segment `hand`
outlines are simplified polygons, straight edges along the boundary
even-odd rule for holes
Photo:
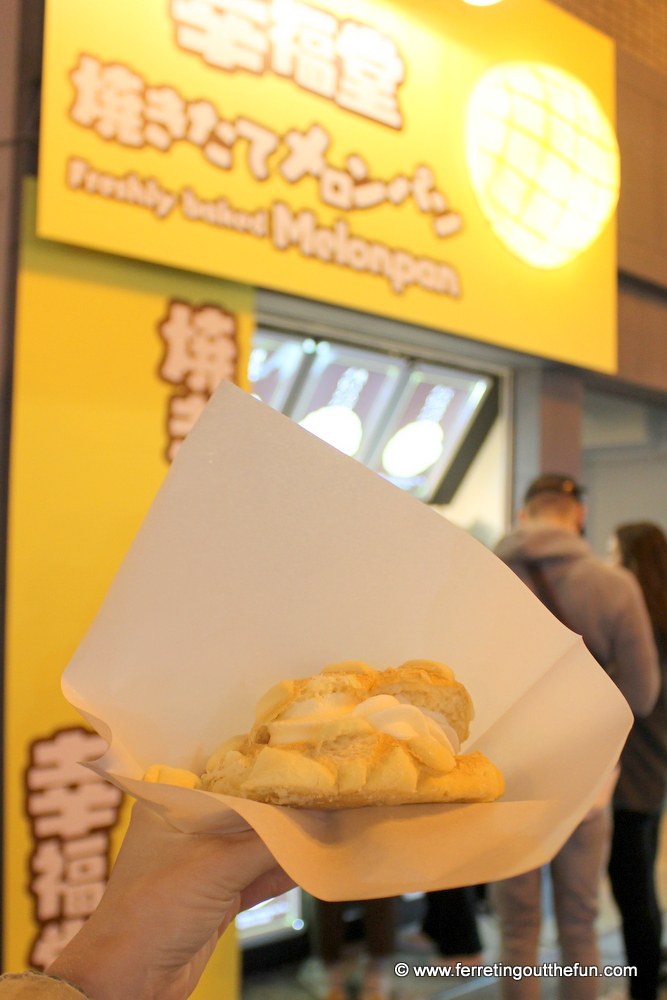
[[[295,885],[278,866],[264,844],[253,831],[230,835],[182,834],[141,802],[134,804],[131,822],[101,903],[86,924],[47,971],[82,989],[93,1000],[184,1000],[192,993],[222,933],[240,911],[291,888]]]

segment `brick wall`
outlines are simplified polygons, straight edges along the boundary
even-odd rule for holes
[[[553,0],[557,5],[590,24],[613,38],[619,46],[624,48],[637,58],[663,73],[667,74],[667,3],[663,0]]]

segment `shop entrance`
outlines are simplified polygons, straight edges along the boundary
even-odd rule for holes
[[[510,388],[509,373],[498,366],[481,364],[473,358],[454,358],[445,351],[419,350],[411,331],[393,341],[373,335],[374,319],[356,316],[358,327],[342,329],[312,322],[285,322],[267,317],[254,331],[248,371],[249,390],[258,398],[392,483],[435,509],[491,548],[506,529],[509,506],[510,454],[508,409]],[[272,968],[308,955],[309,900],[297,889],[259,905],[237,918],[237,930],[247,972]],[[424,906],[421,893],[400,899],[397,914],[399,925],[419,924]],[[351,903],[344,915],[352,938],[360,925],[358,907]]]
[[[408,339],[387,344],[368,336],[364,319],[360,317],[358,337],[354,330],[308,331],[263,322],[255,332],[249,367],[250,389],[257,397],[395,485],[438,510],[488,546],[493,546],[507,526],[510,453],[507,412],[510,375],[499,367],[485,366],[473,358],[457,358],[420,349]]]

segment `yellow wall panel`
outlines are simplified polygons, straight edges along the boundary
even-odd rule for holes
[[[252,321],[252,295],[249,289],[35,240],[32,233],[34,192],[28,187],[18,298],[11,462],[5,709],[5,963],[8,970],[24,969],[37,929],[34,898],[29,891],[31,853],[36,847],[26,809],[25,777],[32,741],[46,739],[58,730],[82,725],[80,717],[60,693],[60,675],[92,619],[167,470],[165,413],[174,387],[158,376],[164,347],[157,330],[172,300],[219,306],[235,316],[242,365],[247,359]],[[223,940],[195,997],[234,997],[237,983],[236,947],[232,930]],[[112,855],[116,851],[128,818],[127,802],[112,833]]]
[[[528,264],[497,238],[476,197],[466,163],[466,109],[475,85],[491,67],[511,63],[547,64],[581,82],[613,125],[614,119],[614,43],[545,0],[511,0],[483,9],[455,0],[322,0],[307,5],[265,0],[242,6],[237,20],[226,18],[226,3],[152,0],[48,0],[40,168],[39,232],[46,237],[238,280],[403,320],[583,366],[614,372],[616,365],[616,221],[603,206],[602,234],[566,265],[546,270]],[[570,113],[557,88],[550,96],[552,117],[519,100],[510,131],[517,148],[498,151],[511,165],[506,196],[519,191],[510,215],[557,217],[562,181],[554,181],[555,202],[544,204],[533,182],[545,164],[522,153],[528,121],[548,146],[567,124],[555,175],[569,174],[568,157],[586,171],[599,155],[578,140],[586,114]],[[585,215],[599,194],[590,185],[576,190],[566,177],[565,187]],[[525,170],[537,200],[522,190]],[[304,18],[312,23],[310,36],[298,26]],[[353,59],[349,38],[358,39]]]

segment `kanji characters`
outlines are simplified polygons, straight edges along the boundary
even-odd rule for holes
[[[87,917],[95,910],[102,896],[106,883],[108,863],[107,857],[108,839],[105,834],[68,842],[61,846],[59,840],[44,840],[39,843],[32,862],[32,870],[38,874],[31,884],[31,889],[37,900],[36,911],[39,920],[46,921],[56,918],[62,914],[67,918]]]
[[[141,147],[148,144],[166,153],[174,141],[185,140],[203,148],[204,155],[219,168],[228,169],[232,166],[232,148],[237,136],[233,125],[221,118],[213,103],[203,100],[188,102],[172,86],[148,87],[142,78],[127,67],[119,64],[103,65],[99,60],[83,54],[71,76],[76,92],[76,98],[70,112],[72,119],[84,127],[93,127],[102,137],[128,146]]]
[[[29,811],[34,820],[35,833],[39,837],[59,836],[64,839],[78,837],[92,830],[110,826],[114,822],[121,795],[118,789],[110,785],[98,776],[94,774],[95,782],[68,787],[51,788],[31,795],[29,799]]]
[[[235,337],[236,325],[234,317],[217,306],[204,306],[198,309],[185,302],[171,301],[168,314],[158,328],[167,348],[160,370],[161,377],[166,381],[185,390],[173,395],[169,402],[167,425],[169,435],[168,458],[172,461],[180,445],[202,412],[206,403],[221,380],[234,381],[236,368],[237,350]]]
[[[340,211],[368,210],[386,204],[400,206],[411,196],[418,211],[430,215],[434,234],[442,239],[453,235],[462,228],[461,216],[450,208],[430,166],[419,163],[412,177],[402,173],[387,179],[373,176],[364,158],[356,152],[347,156],[343,167],[326,159],[333,141],[330,133],[316,122],[303,131],[292,127],[283,136],[264,124],[240,114],[234,121],[225,119],[210,99],[188,100],[172,86],[152,86],[126,66],[103,63],[83,54],[71,76],[77,95],[70,114],[82,126],[96,129],[104,138],[135,147],[149,145],[166,153],[174,142],[183,141],[196,145],[211,164],[227,172],[242,163],[234,154],[239,142],[245,154],[245,168],[254,179],[263,183],[277,170],[290,185],[308,177],[317,178],[320,201]],[[334,99],[341,105],[398,128],[401,120],[396,94],[405,69],[394,42],[371,27],[349,20],[339,25],[334,16],[300,0],[173,0],[171,9],[189,17],[187,31],[199,31],[204,24],[225,23],[241,18],[270,31],[274,72],[295,77],[305,88],[317,90],[314,67],[306,80],[306,60],[333,66],[338,75]],[[134,173],[121,178],[97,172],[79,158],[73,158],[68,169],[68,184],[105,197],[146,205],[162,220],[173,210],[179,195],[161,189],[154,177],[141,182]],[[184,216],[243,230],[241,213],[230,213],[223,198],[216,204],[199,199],[201,211],[193,212],[194,194],[186,187],[180,195]],[[253,225],[248,231],[265,233],[265,227]]]
[[[176,32],[177,43],[183,48],[200,54],[208,64],[230,71],[240,68],[258,74],[263,73],[265,57],[269,46],[268,38],[264,30],[268,22],[268,7],[262,0],[171,0],[171,14],[177,25]]]
[[[183,395],[174,395],[170,398],[168,409],[167,428],[169,439],[166,455],[169,461],[173,461],[179,448],[201,414],[210,397],[202,393],[194,393],[190,392]]]
[[[94,760],[106,751],[107,743],[95,734],[79,728],[57,732],[50,738],[33,743],[30,765],[26,771],[27,809],[36,843],[32,857],[30,889],[35,901],[35,914],[41,929],[32,946],[30,964],[42,969],[51,964],[97,906],[105,889],[109,862],[109,831],[117,821],[122,793],[99,775],[82,766],[82,762]]]
[[[171,14],[176,26],[176,41],[182,48],[200,55],[207,64],[228,71],[244,70],[261,75],[268,69],[280,76],[292,79],[297,86],[335,102],[341,107],[396,129],[402,128],[402,117],[398,103],[398,90],[405,76],[405,67],[395,41],[368,25],[349,20],[341,22],[332,14],[302,0],[171,0]]]
[[[236,351],[234,318],[219,307],[207,306],[197,309],[185,303],[176,301],[171,303],[168,317],[160,326],[160,332],[167,345],[167,349],[160,373],[165,380],[178,385],[182,384],[192,391],[211,394],[222,379],[232,379],[235,371]]]
[[[48,923],[43,927],[34,944],[30,954],[29,961],[32,966],[43,970],[53,963],[65,947],[74,937],[85,923],[85,919],[74,919]]]
[[[125,145],[139,147],[144,144],[143,130],[144,120],[143,79],[124,66],[113,64],[103,66],[99,60],[87,55],[81,55],[78,66],[70,75],[77,92],[76,100],[70,112],[72,119],[81,125],[92,127],[105,139],[116,139]]]
[[[272,44],[271,67],[279,75],[290,77],[301,87],[331,99],[335,97],[338,75],[336,60],[336,38],[338,30],[338,22],[334,15],[297,0],[273,0],[271,7],[272,26],[269,33]]]
[[[59,840],[48,840],[40,843],[33,857],[32,870],[38,874],[31,884],[31,889],[37,900],[36,910],[38,919],[47,920],[60,916],[61,904],[61,880],[64,869],[64,862]]]
[[[394,41],[370,27],[353,21],[344,21],[338,39],[338,50],[342,64],[342,69],[336,101],[343,107],[396,128],[401,128],[402,117],[398,107],[397,88],[404,78],[405,68]]]
[[[40,790],[98,782],[102,780],[98,775],[82,766],[82,762],[92,761],[103,755],[107,748],[105,741],[96,734],[80,729],[60,731],[52,739],[39,741],[33,744],[32,764],[27,773],[27,785],[30,790]]]

